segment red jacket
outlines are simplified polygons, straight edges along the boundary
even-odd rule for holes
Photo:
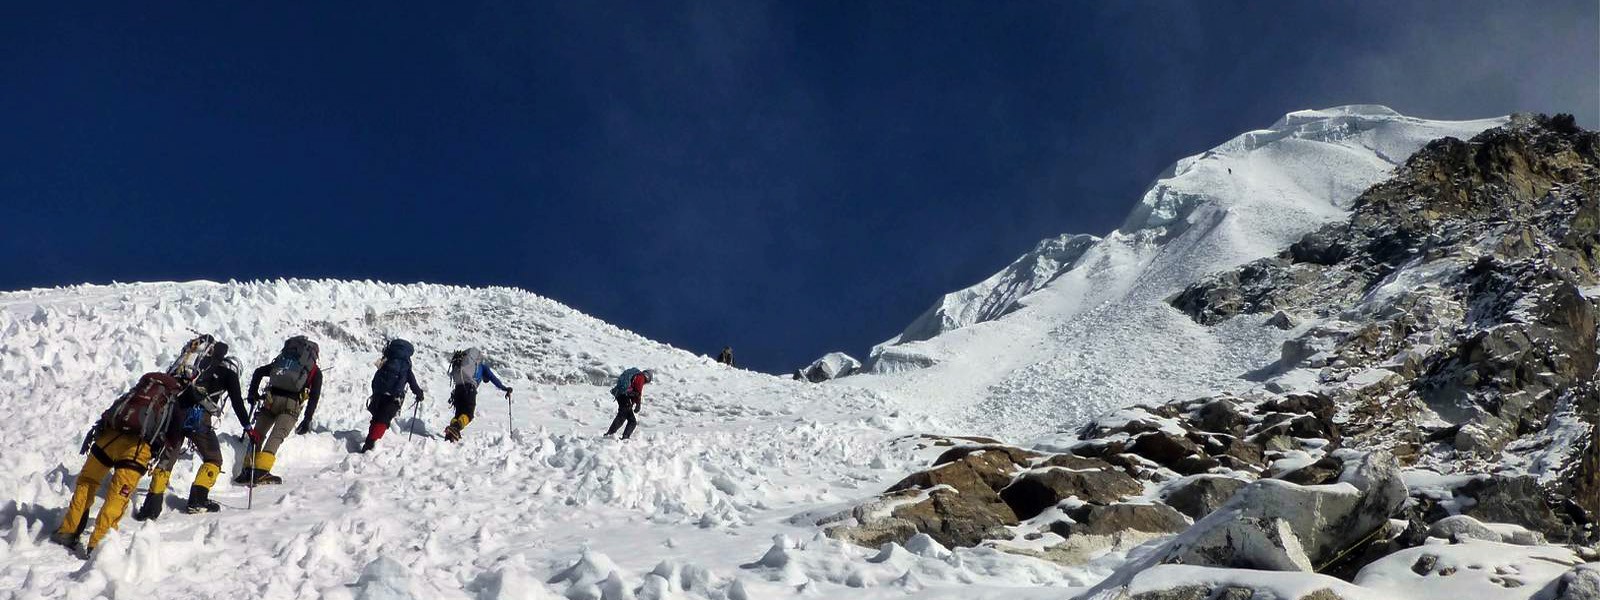
[[[642,391],[648,380],[642,372],[634,375],[631,380],[629,393],[636,403],[642,400]]]

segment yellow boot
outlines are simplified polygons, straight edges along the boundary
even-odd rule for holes
[[[462,430],[471,422],[471,418],[464,414],[457,414],[451,421],[445,431],[445,438],[449,441],[455,442],[460,440]]]

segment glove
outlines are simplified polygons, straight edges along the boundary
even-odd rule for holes
[[[421,405],[424,401],[424,396],[418,394],[415,398],[414,405]]]
[[[514,388],[512,388],[508,387],[505,391],[505,395],[508,400],[511,396],[514,390]]]
[[[309,420],[304,421],[296,428],[295,433],[301,435],[309,433],[311,424]]]
[[[255,447],[260,447],[262,442],[263,436],[253,428],[245,428],[243,434],[250,439]]]

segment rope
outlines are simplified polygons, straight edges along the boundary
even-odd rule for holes
[[[1361,540],[1343,550],[1330,559],[1314,569],[1314,572],[1320,573],[1327,568],[1341,560],[1355,550],[1364,546],[1387,528],[1383,526],[1379,526]]]

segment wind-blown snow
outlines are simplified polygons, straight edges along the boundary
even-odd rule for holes
[[[900,336],[877,347],[868,364],[874,374],[845,379],[850,384],[919,400],[910,410],[944,419],[974,432],[1015,436],[1068,430],[1111,408],[1239,390],[1248,384],[1238,376],[1272,361],[1287,332],[1260,326],[1261,318],[1239,318],[1215,327],[1198,326],[1163,301],[1202,276],[1278,252],[1319,225],[1344,218],[1353,200],[1426,142],[1446,135],[1465,139],[1506,119],[1448,122],[1409,118],[1381,106],[1349,106],[1288,114],[1268,129],[1248,132],[1210,150],[1178,161],[1150,186],[1121,228],[1060,263],[1062,269],[1026,270],[1012,266],[975,287],[948,295]]]
[[[735,369],[637,336],[521,290],[296,280],[261,283],[198,283],[90,286],[0,294],[0,416],[0,598],[299,598],[644,598],[764,598],[801,588],[830,597],[900,597],[911,588],[936,597],[1019,597],[1018,585],[1055,586],[1053,598],[1088,575],[1032,559],[973,549],[874,564],[874,551],[822,538],[812,521],[875,494],[918,464],[886,441],[899,431],[921,430],[924,424],[900,419],[882,393],[797,382]],[[82,458],[77,447],[90,422],[140,373],[165,367],[193,328],[227,341],[248,370],[271,359],[286,337],[303,332],[320,342],[327,379],[312,434],[290,437],[278,455],[283,485],[257,488],[252,510],[246,511],[246,489],[229,484],[243,451],[231,412],[220,420],[226,463],[213,495],[225,508],[215,515],[188,515],[171,508],[156,522],[125,520],[87,565],[44,539],[58,523]],[[374,360],[387,336],[404,336],[417,344],[415,364],[428,398],[416,423],[409,405],[373,454],[353,454],[367,430],[365,403]],[[477,417],[458,446],[433,437],[448,420],[447,353],[468,344],[483,348],[515,395],[511,406],[489,388],[481,392]],[[647,389],[638,439],[626,442],[599,439],[615,408],[606,391],[613,376],[627,366],[653,367],[659,376]],[[785,536],[789,567],[748,565],[772,550],[774,536]],[[186,458],[174,473],[172,494],[185,495],[199,462]]]

